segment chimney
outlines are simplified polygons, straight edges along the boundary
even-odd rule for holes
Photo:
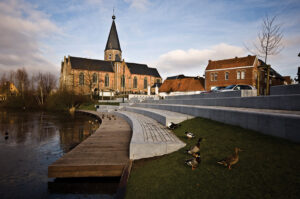
[[[212,60],[208,60],[208,61],[210,64]]]

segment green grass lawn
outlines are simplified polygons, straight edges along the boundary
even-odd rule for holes
[[[173,132],[188,145],[184,148],[171,154],[156,158],[135,161],[128,183],[126,198],[130,199],[133,198],[161,198],[165,199],[174,198],[184,199],[186,198],[203,199],[220,198],[225,199],[256,198],[281,198],[300,198],[300,145],[285,140],[264,135],[253,131],[200,118],[196,118],[182,123],[182,126]],[[183,152],[196,142],[199,136],[205,138],[201,143],[201,155],[202,161],[199,167],[194,171],[189,167],[184,164],[184,161],[191,157]],[[240,154],[240,161],[230,170],[216,163],[219,160],[233,153],[234,147],[238,147],[243,150]],[[188,130],[194,132],[197,137],[191,140],[187,140],[184,136],[184,132]]]

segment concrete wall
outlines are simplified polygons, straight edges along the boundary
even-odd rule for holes
[[[238,91],[234,91],[220,92],[202,93],[193,95],[185,95],[169,96],[164,97],[167,99],[187,99],[204,98],[216,98],[233,97],[244,97],[257,96],[257,91],[255,90],[242,90]]]
[[[197,117],[201,117],[210,119],[221,122],[227,124],[236,125],[245,128],[253,130],[269,135],[284,138],[294,142],[300,142],[300,135],[299,131],[300,127],[300,115],[293,115],[278,113],[271,113],[257,112],[246,110],[239,110],[209,107],[198,107],[179,105],[169,105],[147,104],[139,103],[134,106],[159,109],[182,113],[190,115]]]
[[[245,108],[266,109],[287,110],[296,111],[300,111],[300,95],[276,95],[272,96],[268,96],[246,97],[236,97],[214,98],[203,98],[181,99],[168,99],[156,101],[150,100],[146,100],[145,103],[166,104],[183,104],[187,105],[208,106],[215,106],[234,107]]]
[[[274,86],[270,87],[270,95],[287,95],[296,94],[300,94],[300,84],[293,84],[291,85],[286,85]]]

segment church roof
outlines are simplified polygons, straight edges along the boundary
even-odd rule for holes
[[[76,57],[71,57],[70,55],[70,60],[72,69],[90,70],[95,71],[101,71],[110,72],[114,72],[113,67],[113,62],[109,61],[105,61],[101,60],[91,59]]]
[[[70,61],[72,69],[87,70],[95,71],[114,72],[113,68],[114,64],[114,61],[108,61],[92,59],[78,57],[74,57],[70,56]],[[146,65],[147,64],[130,63],[126,63],[131,73],[131,74],[148,75],[160,78],[160,74],[158,72],[156,68],[151,68]]]
[[[161,78],[160,77],[160,76],[156,68],[151,68],[146,65],[146,64],[130,63],[126,62],[126,66],[127,65],[129,69],[132,74],[148,75],[152,76]]]
[[[118,36],[115,23],[114,19],[114,15],[113,17],[113,20],[109,35],[106,46],[105,50],[111,50],[109,49],[120,50],[121,52],[121,49]]]

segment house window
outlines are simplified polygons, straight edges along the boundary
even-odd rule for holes
[[[237,79],[240,79],[241,78],[241,74],[240,71],[237,71]]]
[[[84,85],[84,74],[81,72],[79,75],[79,85]]]
[[[111,60],[112,56],[112,54],[109,54],[109,60]]]
[[[109,87],[109,75],[107,73],[105,76],[105,87]]]
[[[214,73],[211,73],[211,81],[214,81]]]
[[[241,74],[241,79],[245,79],[245,71],[242,71]]]
[[[137,88],[137,77],[135,76],[133,80],[133,88]]]
[[[225,72],[225,80],[228,80],[229,78],[229,72]]]
[[[214,75],[214,81],[217,81],[218,75],[216,72]]]
[[[121,87],[123,88],[125,85],[125,76],[123,74],[121,77]]]
[[[94,72],[92,79],[92,81],[95,85],[97,82],[97,78],[98,80],[97,76],[96,72],[95,74]]]
[[[144,80],[144,89],[147,89],[148,84],[147,81],[147,77],[145,77]]]
[[[156,79],[156,83],[160,83],[160,79]]]

